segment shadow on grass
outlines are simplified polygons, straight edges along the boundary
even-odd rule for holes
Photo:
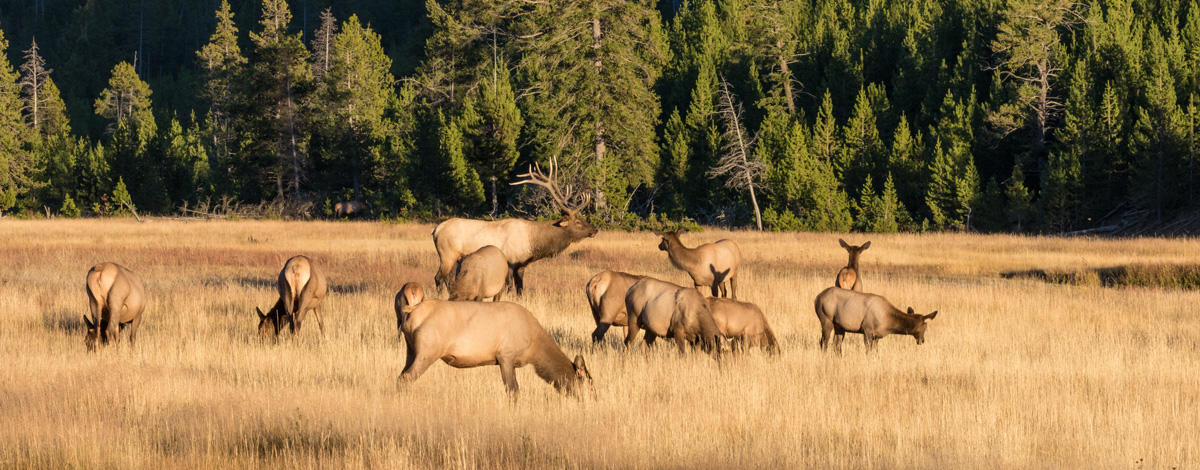
[[[67,334],[72,334],[84,331],[85,327],[82,317],[83,313],[64,309],[56,309],[48,311],[44,311],[42,315],[42,321],[43,325],[47,330],[63,332]]]
[[[1012,279],[1030,279],[1055,284],[1086,286],[1119,287],[1141,287],[1188,290],[1200,289],[1200,265],[1128,265],[1098,268],[1084,268],[1076,270],[1050,270],[1034,269],[1001,273],[1001,278]]]
[[[272,290],[276,289],[277,284],[275,279],[270,279],[243,277],[239,277],[233,281],[242,287],[270,289]],[[366,291],[368,287],[366,283],[355,283],[351,284],[328,284],[329,291],[339,294],[352,294]]]

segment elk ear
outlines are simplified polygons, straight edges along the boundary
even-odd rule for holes
[[[410,314],[414,311],[415,311],[416,307],[415,305],[407,305],[402,308],[402,311],[406,314]]]
[[[256,306],[255,308],[257,314],[260,319],[261,320],[265,320],[268,316],[262,312],[260,308]]]
[[[564,227],[568,226],[570,222],[568,217],[564,217],[553,223],[554,226],[559,227]]]
[[[93,329],[95,328],[95,324],[91,321],[87,315],[83,315],[83,319],[85,324],[88,329]]]
[[[582,377],[584,377],[590,380],[591,376],[586,366],[584,359],[582,355],[577,355],[573,361],[573,365],[576,372]]]
[[[844,240],[839,238],[839,243],[841,247],[845,248],[849,248],[849,245]]]
[[[909,308],[908,306],[907,313],[910,315],[915,315],[915,313],[914,309],[910,306]]]
[[[938,311],[935,311],[929,314],[924,317],[924,320],[927,321],[932,319],[937,315]]]
[[[860,250],[865,250],[869,248],[871,243],[870,241],[866,241],[860,248]]]

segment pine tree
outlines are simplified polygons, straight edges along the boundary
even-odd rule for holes
[[[1071,229],[1079,217],[1083,185],[1082,164],[1087,157],[1092,133],[1091,127],[1094,121],[1087,96],[1091,81],[1086,62],[1078,61],[1072,68],[1062,129],[1058,132],[1060,146],[1048,156],[1048,167],[1042,193],[1042,210],[1046,228],[1055,231],[1063,231]]]
[[[492,66],[491,79],[483,80],[478,91],[470,95],[471,106],[479,113],[478,123],[471,130],[473,137],[473,149],[471,156],[481,177],[488,182],[491,204],[491,214],[496,214],[499,209],[499,200],[498,189],[501,179],[506,178],[514,166],[519,155],[518,140],[525,122],[517,103],[507,63],[501,59]]]
[[[446,167],[444,177],[448,183],[447,194],[449,199],[457,203],[459,209],[471,210],[482,203],[485,199],[483,186],[478,174],[467,162],[463,150],[463,135],[457,123],[452,120],[446,120],[443,116],[439,115],[440,128],[439,133],[439,145],[442,159]]]
[[[530,85],[542,91],[530,98],[526,113],[536,158],[544,160],[555,159],[564,167],[582,168],[582,173],[566,183],[593,192],[596,207],[603,212],[624,212],[627,196],[632,189],[650,182],[657,164],[656,130],[660,113],[659,101],[652,89],[660,74],[660,65],[666,57],[664,37],[657,12],[648,3],[620,0],[597,0],[590,2],[568,2],[551,9],[538,9],[532,20],[538,30],[524,50],[522,67]]]
[[[285,0],[264,0],[259,31],[249,33],[254,46],[256,60],[252,63],[246,83],[250,87],[245,96],[250,97],[244,124],[248,126],[252,137],[250,152],[273,156],[275,161],[271,167],[258,169],[262,172],[260,181],[273,179],[278,200],[285,199],[287,191],[298,199],[307,159],[305,133],[300,127],[303,121],[298,104],[303,102],[312,77],[308,61],[308,51],[302,42],[300,33],[289,34],[287,29],[292,17]]]
[[[841,148],[841,140],[833,113],[833,104],[830,92],[826,90],[819,109],[816,123],[813,130],[812,147],[812,153],[814,157],[821,161],[827,162],[832,165],[838,165],[838,158]],[[837,174],[841,174],[840,167]]]
[[[686,206],[684,195],[687,188],[687,172],[690,164],[689,159],[689,133],[678,110],[674,109],[667,121],[664,130],[663,143],[659,146],[662,150],[662,155],[659,174],[656,178],[662,207],[658,208],[661,213],[674,217],[682,216],[685,212]]]
[[[119,62],[112,70],[108,85],[94,102],[95,113],[109,120],[109,134],[113,133],[122,125],[128,125],[134,130],[140,142],[147,142],[156,134],[156,125],[151,109],[151,90],[148,84],[139,77],[133,66],[126,62]]]
[[[844,138],[844,150],[841,154],[842,159],[839,165],[843,170],[846,186],[852,186],[863,184],[866,176],[885,171],[883,157],[883,143],[878,130],[877,123],[873,108],[867,97],[866,89],[860,89],[850,118],[845,124],[842,134]]]
[[[312,67],[314,79],[320,81],[332,66],[334,51],[334,37],[338,34],[337,21],[332,12],[331,6],[327,8],[320,13],[320,23],[318,27],[313,33],[313,38],[311,42],[313,63]],[[358,22],[355,16],[354,23]]]
[[[798,33],[800,29],[795,20],[801,16],[804,2],[766,0],[752,6],[752,18],[749,27],[749,35],[756,58],[766,63],[767,79],[771,84],[771,102],[782,105],[791,115],[796,115],[797,110],[794,86],[796,81],[790,67],[796,62],[798,56],[799,40]]]
[[[208,123],[210,152],[214,159],[213,165],[222,177],[233,181],[225,181],[231,186],[237,187],[245,184],[237,180],[250,170],[232,160],[235,150],[235,106],[238,101],[238,79],[243,76],[247,59],[242,55],[238,42],[238,32],[228,0],[222,0],[216,14],[217,26],[208,43],[197,52],[197,58],[204,71],[205,81],[201,94],[209,106],[207,119]]]
[[[686,181],[693,184],[686,184],[683,197],[688,203],[690,211],[707,210],[715,207],[717,198],[715,192],[706,185],[694,184],[694,182],[706,180],[705,172],[714,165],[719,158],[720,140],[720,132],[716,118],[718,112],[716,103],[717,89],[715,65],[708,56],[702,56],[691,93],[687,112],[684,118],[689,137],[689,148],[686,160],[689,166],[686,172]]]
[[[1178,157],[1182,153],[1186,132],[1186,119],[1178,103],[1174,82],[1166,55],[1166,40],[1155,30],[1150,33],[1150,46],[1147,52],[1147,66],[1149,70],[1142,87],[1147,105],[1139,109],[1136,123],[1134,148],[1136,153],[1133,167],[1137,190],[1134,194],[1138,206],[1149,210],[1152,222],[1161,223],[1178,205],[1182,186],[1178,178],[1182,164]]]
[[[33,156],[26,150],[25,146],[32,136],[24,122],[21,112],[22,104],[17,74],[7,60],[8,42],[0,30],[0,213],[8,210],[17,204],[18,199],[36,187],[32,179],[34,168]]]
[[[20,85],[25,105],[24,109],[27,123],[39,136],[45,136],[51,134],[43,131],[42,127],[47,115],[46,105],[58,106],[61,113],[61,98],[56,95],[48,96],[44,89],[46,83],[52,70],[46,68],[45,61],[40,55],[36,39],[31,40],[31,47],[24,52],[25,61],[20,68],[21,74]],[[51,100],[56,100],[59,102],[51,105]]]
[[[1013,165],[1011,174],[1005,187],[1005,196],[1007,200],[1008,215],[1010,220],[1015,226],[1015,232],[1022,232],[1024,222],[1028,219],[1030,210],[1032,197],[1029,191],[1025,185],[1025,176],[1019,163]]]
[[[1021,127],[1028,127],[1032,132],[1031,150],[1039,156],[1045,147],[1050,123],[1062,109],[1062,99],[1055,95],[1053,88],[1055,79],[1061,71],[1060,34],[1073,29],[1084,22],[1081,5],[1074,0],[1016,0],[1011,4],[998,28],[997,38],[991,44],[992,52],[1001,57],[996,67],[1001,76],[1013,83],[1015,88],[1013,102],[990,117],[992,122],[1004,136]]]

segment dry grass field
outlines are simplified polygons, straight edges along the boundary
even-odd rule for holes
[[[412,279],[431,287],[436,257],[427,226],[373,223],[83,220],[6,221],[0,222],[0,462],[3,468],[792,468],[1066,467],[1187,468],[1200,465],[1200,291],[1063,285],[1001,277],[1004,272],[1033,269],[1074,270],[1137,264],[1200,264],[1200,240],[1101,240],[943,234],[844,236],[849,242],[873,241],[861,260],[866,289],[923,313],[939,310],[922,347],[910,337],[886,336],[872,355],[865,355],[860,335],[847,335],[843,356],[821,353],[813,297],[831,283],[845,256],[833,234],[769,234],[711,231],[683,236],[687,244],[730,236],[745,253],[740,296],[763,306],[784,350],[774,357],[757,352],[738,357],[680,356],[672,346],[626,352],[620,346],[621,327],[609,330],[607,344],[592,350],[589,335],[593,328],[582,287],[592,273],[609,267],[684,282],[687,275],[672,268],[651,234],[603,232],[527,269],[528,293],[518,301],[532,311],[568,354],[584,353],[595,380],[595,397],[563,398],[527,368],[517,370],[523,392],[516,403],[509,402],[497,367],[460,370],[438,363],[408,388],[396,388],[405,353],[397,337],[392,301],[396,289]],[[142,275],[150,298],[137,345],[88,354],[83,345],[84,275],[92,263],[118,261]],[[254,308],[275,302],[274,278],[288,256],[307,253],[326,270],[332,288],[322,307],[328,335],[322,340],[311,318],[296,338],[273,345],[258,341]]]

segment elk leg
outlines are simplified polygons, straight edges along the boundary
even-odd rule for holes
[[[524,291],[523,274],[525,267],[521,266],[522,267],[515,267],[513,270],[513,282],[515,290],[515,294],[518,296],[522,296]]]
[[[591,336],[592,336],[593,344],[602,342],[607,330],[611,327],[610,323],[597,322],[597,326]]]
[[[654,333],[648,330],[644,334],[644,341],[648,348],[652,348],[658,336]]]
[[[131,349],[135,347],[136,343],[136,335],[140,325],[142,317],[140,315],[135,318],[130,326],[130,334],[129,336]]]
[[[318,323],[319,330],[323,338],[325,334],[324,331],[322,318],[318,309],[314,307],[312,310],[313,314],[316,319]]]
[[[870,334],[864,332],[864,343],[866,352],[870,353],[874,348],[879,337],[874,337]]]
[[[627,326],[626,333],[626,337],[624,341],[624,344],[627,350],[631,345],[638,332],[638,327],[636,319],[631,318]],[[648,341],[652,334],[648,330],[646,333]]]
[[[821,338],[819,343],[822,350],[828,350],[829,342],[831,338],[834,327],[831,321],[822,320],[822,331]]]
[[[106,330],[109,336],[108,341],[110,341],[115,345],[119,345],[120,339],[120,319],[123,313],[124,299],[124,295],[116,296],[109,294],[107,309],[108,310]]]
[[[412,348],[410,348],[409,357],[405,368],[399,377],[398,381],[400,385],[413,382],[423,374],[438,358],[430,355],[422,355],[418,353]]]
[[[730,276],[728,280],[730,289],[731,298],[735,300],[737,299],[737,276],[735,272],[734,274]]]
[[[515,365],[512,359],[502,359],[498,361],[501,370],[502,378],[507,388],[508,393],[514,396],[519,392],[519,387],[515,375]]]
[[[841,345],[845,335],[845,330],[841,328],[835,327],[835,336],[833,342],[835,350],[839,355],[842,352]]]

